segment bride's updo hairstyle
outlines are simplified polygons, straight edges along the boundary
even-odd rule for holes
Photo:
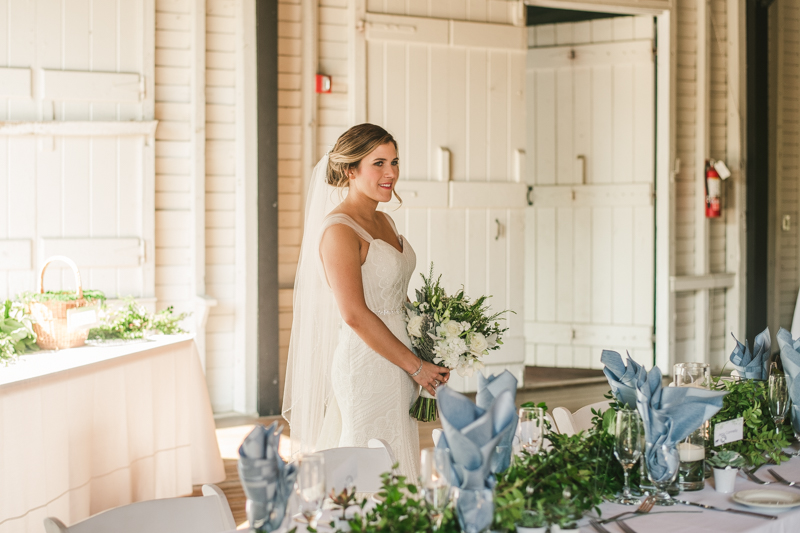
[[[328,184],[335,187],[349,187],[348,171],[357,168],[363,159],[382,144],[392,143],[397,151],[397,143],[391,134],[381,127],[370,123],[364,123],[352,127],[339,137],[334,147],[329,153],[327,180]],[[394,189],[393,194],[402,205],[402,200]]]

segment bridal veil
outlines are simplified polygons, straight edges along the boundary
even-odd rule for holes
[[[337,345],[341,326],[341,317],[332,292],[327,284],[319,253],[319,246],[324,219],[343,199],[343,190],[327,185],[328,159],[327,153],[318,163],[313,170],[306,203],[303,236],[293,294],[293,318],[286,374],[282,414],[290,425],[292,453],[314,451],[321,433],[326,410],[334,400],[330,376],[332,359]]]

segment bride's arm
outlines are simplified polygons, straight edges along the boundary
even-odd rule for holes
[[[352,229],[343,225],[333,225],[325,231],[320,246],[320,250],[326,275],[335,297],[342,318],[365,343],[376,352],[408,373],[413,374],[420,366],[420,359],[409,350],[366,305],[361,274],[361,262],[360,241]],[[435,395],[434,380],[444,383],[449,379],[449,370],[427,362],[422,362],[422,371],[413,379],[430,393]]]

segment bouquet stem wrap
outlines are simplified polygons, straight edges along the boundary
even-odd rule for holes
[[[438,417],[436,399],[425,389],[420,386],[420,392],[417,399],[409,411],[410,416],[422,422],[429,422],[436,421]],[[439,388],[445,387],[447,385],[440,385]]]

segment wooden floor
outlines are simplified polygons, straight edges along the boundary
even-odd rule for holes
[[[603,400],[603,395],[610,390],[601,370],[561,369],[527,367],[525,378],[525,387],[517,391],[517,405],[528,401],[545,402],[550,410],[556,407],[562,406],[574,411],[585,405]],[[236,451],[241,440],[255,423],[270,424],[276,420],[284,421],[279,417],[268,417],[257,419],[245,417],[228,417],[217,419],[217,433],[227,477],[225,481],[217,484],[225,493],[237,524],[246,528],[245,496],[238,478],[236,455]],[[432,430],[441,426],[441,422],[419,423],[420,448],[433,446]],[[196,486],[193,496],[201,495],[200,487]],[[288,434],[288,428],[284,427],[284,434]]]

